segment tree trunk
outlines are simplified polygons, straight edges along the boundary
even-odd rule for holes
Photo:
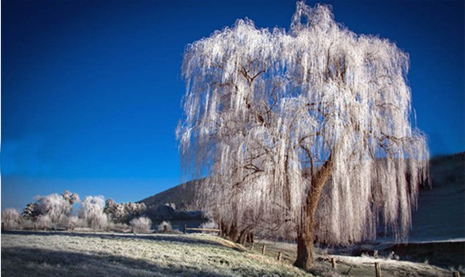
[[[218,222],[218,228],[220,231],[218,235],[221,237],[225,237],[224,236],[223,221],[221,220],[216,221]]]
[[[225,227],[223,231],[224,237],[234,242],[238,241],[239,235],[239,231],[235,223],[229,224],[225,224],[223,223]]]
[[[248,228],[246,228],[241,231],[239,236],[236,242],[240,244],[245,245],[247,239],[248,233]]]
[[[248,236],[247,238],[247,242],[250,243],[254,243],[254,232],[252,231],[250,231]]]
[[[298,267],[306,270],[310,269],[313,265],[314,257],[313,258],[314,250],[314,242],[313,244],[314,239],[313,228],[304,228],[298,231],[297,244],[297,258],[294,265]]]
[[[306,199],[306,203],[302,209],[300,221],[297,227],[297,258],[294,264],[296,266],[308,270],[313,266],[314,256],[314,228],[315,226],[314,217],[322,191],[331,174],[333,165],[332,161],[332,157],[331,155],[319,171],[312,177],[311,188],[308,193]]]

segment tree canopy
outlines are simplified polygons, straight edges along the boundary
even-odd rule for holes
[[[235,24],[186,46],[182,71],[187,84],[187,90],[183,101],[184,115],[177,129],[184,168],[190,173],[210,175],[202,198],[205,208],[220,215],[221,219],[244,227],[265,222],[277,233],[298,234],[302,228],[310,228],[305,223],[309,217],[314,218],[315,237],[321,242],[342,244],[375,237],[377,223],[382,222],[400,238],[406,237],[411,221],[411,210],[416,204],[419,184],[426,180],[429,155],[424,134],[414,126],[410,90],[407,78],[409,56],[387,39],[366,35],[357,35],[335,21],[330,7],[321,4],[312,8],[299,1],[289,29],[258,29],[250,19],[237,20]]]

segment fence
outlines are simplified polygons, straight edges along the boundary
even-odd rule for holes
[[[216,229],[202,228],[187,228],[187,225],[184,225],[184,232],[182,233],[186,234],[188,230],[189,231],[206,232],[215,232],[220,233],[220,229]]]

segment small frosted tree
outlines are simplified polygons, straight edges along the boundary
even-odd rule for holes
[[[139,218],[135,218],[130,221],[130,225],[132,226],[134,234],[135,233],[151,233],[152,231],[152,222],[150,218],[144,217],[137,217]]]
[[[1,216],[2,226],[2,232],[4,227],[7,230],[16,230],[21,228],[22,226],[22,219],[19,213],[16,209],[10,208],[3,211],[2,212]]]
[[[328,6],[318,5],[313,9],[298,1],[289,32],[282,29],[257,29],[251,20],[238,20],[233,27],[214,32],[211,36],[195,42],[186,48],[182,70],[187,83],[187,90],[184,99],[184,116],[177,129],[184,168],[190,173],[210,175],[201,199],[203,207],[236,229],[245,230],[253,223],[269,222],[276,231],[289,229],[289,224],[293,224],[297,239],[298,254],[295,265],[305,268],[312,267],[314,240],[332,244],[345,244],[375,237],[377,222],[382,222],[400,239],[407,235],[411,221],[411,209],[416,206],[418,187],[427,177],[428,153],[424,135],[411,124],[411,93],[407,83],[408,55],[387,40],[371,36],[357,35],[335,22]]]
[[[95,230],[105,230],[108,226],[108,218],[104,211],[105,201],[103,196],[87,196],[81,203],[81,207],[78,214],[79,218],[85,226],[89,227]]]
[[[68,225],[68,219],[72,212],[73,208],[72,203],[69,198],[65,198],[66,192],[61,195],[55,193],[50,195],[44,196],[35,196],[36,202],[33,209],[38,209],[37,214],[38,214],[37,219],[41,219],[41,225],[45,228],[57,228],[58,226],[65,227]],[[70,194],[71,195],[75,195],[77,201],[80,198],[75,194]]]

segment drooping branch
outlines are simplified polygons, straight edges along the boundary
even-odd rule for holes
[[[235,25],[219,31],[188,46],[184,55],[183,75],[188,85],[184,99],[184,116],[177,130],[183,162],[191,171],[211,176],[202,198],[203,204],[221,215],[221,220],[239,230],[250,227],[250,221],[262,218],[292,230],[293,234],[306,228],[314,228],[315,238],[326,243],[343,244],[374,237],[377,223],[381,220],[400,237],[406,236],[411,220],[410,211],[416,201],[418,186],[427,176],[428,153],[425,136],[411,124],[411,92],[406,79],[409,64],[408,56],[393,43],[373,36],[358,35],[337,23],[329,7],[321,5],[311,8],[299,1],[289,31],[282,29],[257,29],[251,20],[238,20]]]

